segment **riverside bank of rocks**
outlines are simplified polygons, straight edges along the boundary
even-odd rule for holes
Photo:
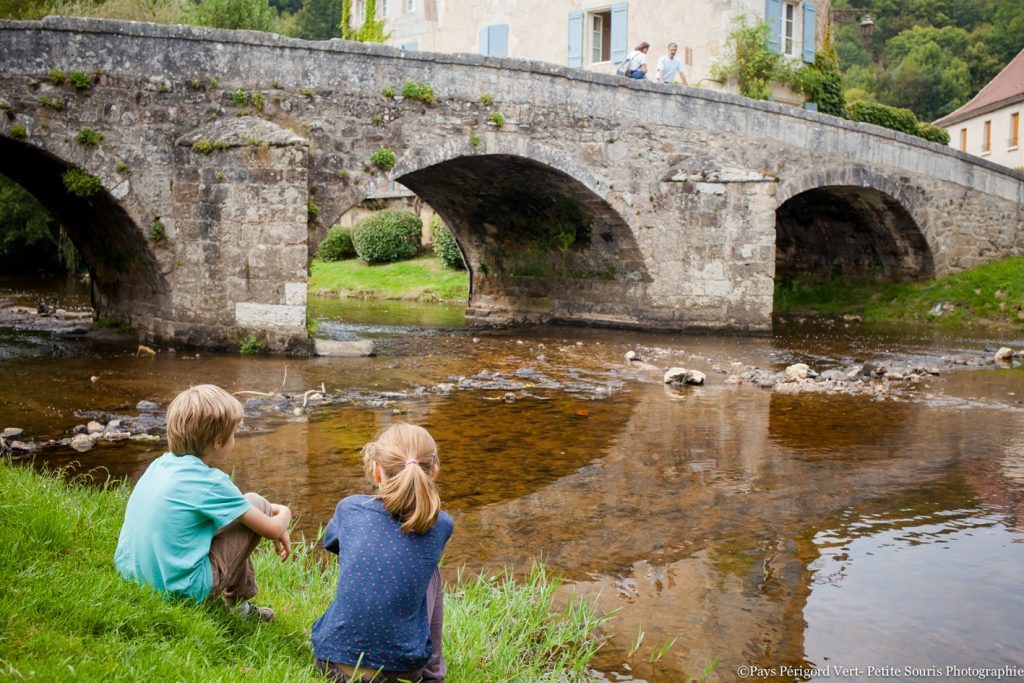
[[[404,391],[372,392],[353,390],[331,393],[324,386],[299,393],[236,392],[243,404],[246,418],[242,431],[265,429],[275,421],[301,419],[314,410],[338,404],[353,404],[372,409],[391,409],[396,415],[404,412],[399,403],[432,395],[447,395],[459,391],[480,391],[482,399],[512,403],[521,400],[549,400],[556,391],[571,394],[579,400],[603,400],[624,390],[627,381],[662,382],[677,391],[689,391],[708,384],[706,373],[667,362],[660,366],[642,359],[676,360],[678,352],[657,348],[645,348],[625,353],[625,362],[607,365],[601,370],[561,366],[556,374],[524,366],[510,372],[484,369],[471,376],[449,376],[448,381]],[[782,370],[770,370],[737,362],[722,364],[702,356],[688,355],[687,360],[708,367],[710,374],[726,376],[710,383],[729,386],[752,385],[782,394],[833,394],[862,395],[877,399],[905,397],[916,391],[927,378],[962,369],[1009,368],[1024,364],[1024,351],[1003,347],[991,354],[971,353],[944,356],[926,364],[905,359],[864,363],[819,371],[803,363],[790,364]],[[126,441],[165,442],[166,423],[164,411],[153,401],[140,401],[135,407],[139,415],[124,415],[88,410],[75,414],[86,422],[75,427],[67,438],[33,442],[20,428],[9,427],[0,432],[0,456],[23,458],[42,448],[68,447],[83,453],[100,444]],[[544,354],[536,356],[537,364],[545,368]]]

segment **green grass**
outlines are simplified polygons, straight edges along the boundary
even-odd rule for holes
[[[265,542],[254,556],[261,592],[257,602],[277,609],[277,619],[269,625],[242,621],[218,605],[164,600],[155,592],[121,580],[113,566],[113,556],[129,490],[124,485],[90,486],[0,460],[0,538],[3,544],[0,563],[0,678],[46,680],[323,681],[313,670],[309,634],[311,623],[320,615],[334,594],[337,571],[335,563],[323,562],[322,553],[304,542],[295,545],[295,560],[281,564]],[[587,602],[553,612],[551,598],[557,584],[538,565],[525,583],[484,575],[446,588],[444,649],[451,681],[546,680],[582,681],[587,663],[600,644],[591,634],[602,621]]]
[[[381,265],[368,265],[357,259],[329,262],[314,260],[311,265],[309,288],[311,294],[328,293],[343,297],[450,302],[466,302],[468,298],[468,276],[466,271],[457,271],[445,268],[435,256],[422,256],[411,260]]]
[[[825,315],[857,314],[862,316],[865,322],[925,322],[952,327],[975,326],[1024,328],[1024,257],[1014,257],[952,275],[923,282],[901,284],[876,282],[847,278],[826,282],[799,278],[789,285],[776,285],[775,298],[775,311],[782,314],[812,310]],[[942,312],[935,313],[937,305]]]

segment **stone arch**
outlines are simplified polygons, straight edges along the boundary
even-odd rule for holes
[[[878,278],[898,281],[915,280],[933,276],[935,271],[933,253],[926,234],[924,191],[905,182],[878,174],[861,167],[844,167],[810,172],[780,183],[777,191],[778,207],[776,211],[776,281],[787,281],[800,274],[809,274],[827,278],[835,274],[869,275]]]
[[[629,318],[626,290],[651,279],[630,227],[607,201],[608,185],[566,155],[525,139],[491,140],[479,150],[462,141],[408,155],[396,168],[392,176],[423,199],[444,219],[462,249],[470,276],[470,318],[490,316],[496,312],[513,319],[569,319],[571,306],[595,312],[595,320],[609,321],[598,308],[615,308],[610,319]],[[561,297],[570,291],[575,292],[575,304]]]
[[[169,309],[169,287],[143,231],[125,206],[114,194],[120,190],[108,190],[106,186],[90,196],[82,197],[68,191],[62,176],[70,169],[77,168],[89,172],[89,166],[75,164],[52,152],[30,143],[0,137],[0,172],[26,189],[62,223],[90,272],[92,303],[96,317],[116,317],[130,322],[139,330],[152,330],[153,320],[164,316]]]

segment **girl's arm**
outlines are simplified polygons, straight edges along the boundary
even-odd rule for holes
[[[323,540],[324,549],[329,552],[337,555],[340,551],[340,539],[338,531],[337,516],[333,516],[327,526],[324,533]]]

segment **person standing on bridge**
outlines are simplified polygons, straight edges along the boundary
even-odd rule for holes
[[[656,79],[657,83],[673,84],[678,77],[682,85],[686,85],[687,81],[683,69],[682,63],[676,56],[678,48],[676,43],[674,41],[668,45],[668,53],[660,58],[657,64],[656,75]]]
[[[647,55],[650,45],[648,42],[644,41],[637,45],[634,51],[628,58],[626,68],[626,76],[630,78],[640,80],[645,79],[648,69],[648,60]]]

